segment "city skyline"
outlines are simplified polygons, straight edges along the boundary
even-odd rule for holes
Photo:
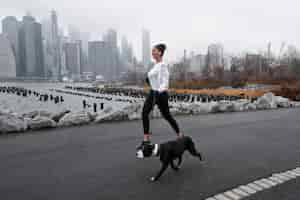
[[[152,41],[151,46],[160,42],[165,42],[169,47],[166,53],[166,60],[172,60],[180,58],[183,54],[183,49],[201,53],[205,53],[208,45],[212,43],[221,43],[226,47],[225,51],[231,53],[236,53],[248,51],[256,52],[265,50],[270,41],[272,44],[272,51],[279,52],[281,43],[285,42],[296,46],[300,46],[300,40],[297,36],[300,32],[300,24],[294,20],[299,16],[296,10],[299,4],[296,0],[285,2],[274,2],[269,0],[261,1],[255,0],[247,2],[241,2],[234,0],[227,2],[219,2],[215,1],[205,2],[192,1],[184,2],[171,2],[168,0],[158,3],[158,0],[154,0],[150,2],[132,0],[129,2],[121,2],[116,0],[99,2],[94,0],[88,0],[83,3],[75,4],[68,0],[60,1],[56,0],[49,2],[32,0],[25,5],[15,0],[7,2],[2,3],[0,10],[3,16],[14,15],[20,18],[26,11],[30,11],[38,19],[44,19],[52,9],[57,10],[61,22],[64,27],[73,24],[88,32],[92,33],[91,40],[97,40],[109,28],[113,28],[117,30],[120,35],[126,35],[129,41],[132,41],[138,59],[141,60],[141,56],[142,41],[140,41],[140,32],[144,27],[150,30]]]

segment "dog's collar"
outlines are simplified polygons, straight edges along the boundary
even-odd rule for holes
[[[159,156],[159,145],[157,144],[154,145],[153,155],[155,156]]]

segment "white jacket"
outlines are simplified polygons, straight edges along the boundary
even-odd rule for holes
[[[148,72],[147,76],[148,76],[151,87],[151,89],[157,91],[162,92],[168,90],[169,86],[169,73],[168,66],[163,62],[158,62],[160,63],[156,63],[152,69]]]

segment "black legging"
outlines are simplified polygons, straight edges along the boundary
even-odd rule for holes
[[[151,89],[146,99],[143,107],[142,116],[143,123],[144,133],[149,134],[149,123],[150,125],[149,118],[149,114],[153,108],[156,103],[162,115],[170,124],[177,134],[181,133],[180,132],[178,125],[174,118],[172,116],[169,110],[168,99],[168,92],[166,91],[163,92],[158,94],[152,90]]]

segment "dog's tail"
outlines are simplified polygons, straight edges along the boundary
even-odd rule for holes
[[[196,150],[194,142],[190,139],[192,138],[189,138],[188,141],[189,144],[187,145],[187,149],[190,153],[192,155],[199,158],[201,162],[203,159],[203,158],[201,154],[202,153],[200,153]]]

